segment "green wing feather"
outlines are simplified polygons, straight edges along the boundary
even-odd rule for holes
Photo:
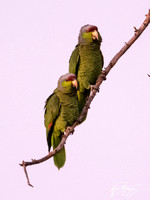
[[[54,93],[47,98],[45,105],[45,112],[44,119],[45,119],[44,121],[46,129],[46,133],[48,146],[48,150],[50,150],[52,144],[51,143],[51,138],[53,130],[54,125],[56,120],[59,115],[60,111],[60,105],[58,96],[57,96],[54,91]]]
[[[80,62],[79,47],[79,45],[76,45],[75,49],[74,50],[71,55],[69,62],[69,73],[73,73],[77,75],[76,76],[78,75],[78,71]],[[86,98],[89,94],[89,92],[87,92],[86,96],[85,93],[80,93],[80,91],[77,92],[78,96],[78,101],[80,102],[79,105],[79,110],[82,111],[82,109],[85,104]]]
[[[104,58],[101,50],[100,49],[100,53],[102,64],[102,69],[104,65]]]
[[[77,77],[79,62],[80,58],[79,53],[79,47],[77,44],[74,50],[71,55],[69,62],[69,73],[77,74],[76,75]]]

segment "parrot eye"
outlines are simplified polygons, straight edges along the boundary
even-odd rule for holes
[[[88,32],[92,32],[96,30],[97,32],[98,30],[99,29],[95,26],[93,26],[89,27],[86,31],[88,34]]]
[[[72,80],[76,79],[76,75],[75,74],[70,76],[69,76],[66,81],[74,81]]]

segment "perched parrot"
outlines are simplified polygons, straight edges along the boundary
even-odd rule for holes
[[[73,51],[69,61],[69,73],[73,73],[76,74],[78,83],[78,90],[77,95],[78,93],[79,108],[79,112],[81,112],[85,104],[86,100],[90,93],[90,89],[92,89],[93,85],[95,85],[97,79],[99,74],[101,73],[104,61],[103,60],[103,56],[100,47],[102,40],[102,39],[97,27],[93,25],[84,25],[80,30],[79,36],[78,39],[78,44]]]
[[[45,116],[44,114],[45,121],[44,121],[46,129],[48,147],[49,152],[52,145],[54,150],[59,144],[67,127],[67,126],[71,126],[75,121],[77,118],[79,114],[78,100],[77,95],[77,82],[76,75],[71,73],[67,73],[59,78],[57,87],[54,91],[52,95],[50,95],[46,101],[45,106]],[[65,147],[63,147],[60,152],[57,153],[54,157],[54,162],[58,169],[59,169],[64,166],[66,158]]]

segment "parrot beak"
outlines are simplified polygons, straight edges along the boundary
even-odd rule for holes
[[[77,90],[78,84],[76,79],[75,78],[72,82],[73,86],[76,87]]]
[[[92,37],[95,41],[96,38],[98,41],[98,33],[95,29],[92,33]]]

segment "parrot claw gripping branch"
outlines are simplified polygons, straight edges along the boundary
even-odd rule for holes
[[[146,18],[142,24],[139,29],[138,29],[134,27],[134,34],[132,38],[127,42],[125,44],[121,49],[113,58],[108,65],[102,72],[102,69],[100,73],[98,76],[96,83],[85,102],[82,110],[79,115],[79,116],[76,120],[72,118],[71,125],[69,123],[69,125],[62,127],[66,130],[64,134],[63,135],[62,131],[57,130],[57,127],[52,124],[55,124],[59,122],[56,122],[59,117],[58,116],[56,120],[54,119],[53,118],[53,122],[50,122],[47,127],[47,137],[49,148],[49,150],[50,150],[50,145],[52,145],[54,150],[49,151],[48,156],[47,155],[40,159],[36,160],[37,159],[33,159],[30,161],[24,161],[19,165],[23,167],[26,176],[27,182],[29,186],[33,187],[30,182],[26,168],[28,166],[38,164],[43,162],[47,160],[52,157],[54,157],[58,154],[59,155],[64,147],[64,145],[69,135],[74,132],[76,126],[84,121],[86,115],[92,101],[98,91],[100,86],[105,79],[108,74],[113,67],[121,56],[127,51],[130,47],[138,38],[150,23],[150,8],[149,11],[147,15],[146,14]],[[54,145],[55,141],[55,139],[54,138],[52,144],[51,143],[52,140],[49,140],[52,131],[55,132],[59,131],[60,135],[61,133],[62,135],[61,139],[57,145]],[[54,161],[56,166],[59,168],[63,166],[65,161],[65,155],[63,150],[63,158],[62,163],[57,163],[57,159]],[[94,40],[98,39],[99,35],[98,36],[95,30],[98,30],[94,27],[92,27],[93,34],[92,36]],[[73,80],[77,79],[75,77],[71,77],[67,80],[74,82],[75,86],[72,92],[75,92],[76,82]],[[58,92],[61,99],[61,93],[60,91],[59,93],[57,88],[54,92],[53,98],[54,97],[56,91],[56,93]],[[76,112],[76,115],[78,115],[78,109],[74,108]],[[49,109],[49,105],[46,104],[46,109]],[[47,124],[48,123],[46,119],[45,124]],[[75,74],[76,73],[68,71],[71,73]],[[48,97],[52,99],[52,96]],[[65,82],[64,87],[66,86]],[[76,102],[76,99],[73,100]],[[149,73],[148,76],[150,76]],[[51,131],[48,130],[51,129]],[[65,79],[61,80],[62,81]]]

